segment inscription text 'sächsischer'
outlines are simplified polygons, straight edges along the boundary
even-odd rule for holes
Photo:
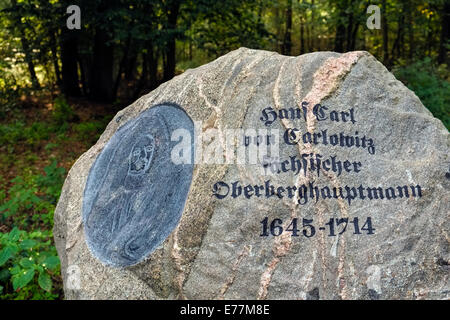
[[[450,299],[450,251],[450,136],[446,127],[425,108],[417,96],[399,81],[369,53],[362,51],[343,53],[319,52],[290,57],[271,52],[241,48],[195,69],[189,69],[145,95],[116,115],[94,146],[77,160],[67,176],[55,213],[54,236],[68,299],[334,299],[338,300],[375,299]],[[80,277],[73,282],[72,269]]]
[[[83,207],[83,219],[87,242],[93,253],[104,263],[114,266],[126,266],[138,263],[152,252],[162,243],[175,227],[180,219],[191,181],[193,165],[185,164],[175,165],[167,160],[174,143],[171,139],[171,135],[174,130],[182,128],[193,133],[193,123],[183,110],[174,105],[160,105],[143,112],[138,119],[128,122],[119,129],[109,141],[96,160],[90,171],[86,186]]]

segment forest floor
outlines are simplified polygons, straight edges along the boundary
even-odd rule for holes
[[[20,97],[13,109],[0,113],[0,299],[63,299],[60,271],[52,234],[54,210],[66,175],[76,160],[96,142],[115,113],[124,107],[97,103],[83,99],[71,99],[67,101],[62,98],[52,99],[51,94],[40,94],[36,96]],[[30,247],[24,246],[29,243]]]
[[[0,145],[0,152],[4,161],[0,161],[0,175],[5,181],[9,181],[28,168],[37,171],[43,172],[43,168],[51,163],[51,159],[55,158],[59,160],[58,164],[68,170],[80,155],[86,151],[97,139],[115,113],[111,105],[93,103],[84,99],[72,99],[68,101],[70,111],[63,111],[65,119],[55,121],[55,109],[50,97],[41,98],[23,97],[19,101],[18,109],[9,112],[0,121],[0,127],[9,128],[11,140],[6,140],[5,137],[1,138],[5,143]],[[24,163],[23,159],[28,159]]]

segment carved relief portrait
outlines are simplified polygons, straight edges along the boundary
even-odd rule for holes
[[[171,160],[171,151],[176,142],[171,142],[171,135],[174,130],[182,128],[193,134],[193,123],[187,114],[176,105],[165,104],[149,108],[134,119],[122,126],[111,138],[97,158],[90,171],[86,185],[83,206],[83,220],[87,244],[93,254],[105,264],[115,266],[129,266],[138,263],[154,251],[170,234],[179,222],[191,183],[193,164],[174,164]]]

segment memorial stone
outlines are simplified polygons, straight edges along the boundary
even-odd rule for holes
[[[94,146],[79,158],[68,174],[55,213],[54,237],[62,265],[66,299],[450,299],[450,218],[450,183],[449,134],[445,126],[424,107],[418,98],[369,53],[360,51],[346,53],[320,52],[290,57],[271,52],[241,48],[198,68],[188,70],[157,88],[117,114]]]

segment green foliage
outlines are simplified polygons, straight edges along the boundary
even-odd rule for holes
[[[15,108],[17,100],[19,96],[19,92],[17,89],[17,84],[13,76],[8,72],[0,72],[0,119],[4,119],[6,116],[6,112],[7,112]]]
[[[253,48],[265,48],[271,40],[271,36],[266,29],[262,19],[262,2],[253,0],[249,1],[229,0],[231,1],[208,1],[204,0],[197,3],[195,14],[195,19],[191,29],[187,35],[192,37],[199,49],[206,51],[210,56],[219,56],[228,52],[241,46]]]
[[[35,183],[34,179],[30,179],[24,180],[24,177],[18,176],[11,180],[13,186],[8,190],[9,200],[0,205],[0,212],[2,215],[1,217],[3,221],[10,216],[17,215],[21,213],[26,213],[35,206],[36,206],[40,203],[40,199],[36,195],[37,191],[37,187]]]
[[[54,247],[52,244],[52,235],[50,231],[38,231],[27,232],[14,227],[9,233],[0,234],[0,299],[55,299],[58,297],[57,288],[54,287],[52,278],[58,277],[60,271],[60,264]]]
[[[52,164],[44,168],[45,175],[34,175],[18,176],[11,180],[12,186],[8,191],[7,195],[0,196],[0,221],[3,222],[8,218],[13,217],[16,225],[26,228],[27,227],[38,226],[42,224],[52,226],[53,224],[53,215],[56,204],[59,197],[65,175],[65,169],[57,166],[56,160],[52,160]]]
[[[74,126],[74,129],[77,134],[80,141],[84,141],[88,146],[90,146],[96,142],[100,136],[101,132],[103,131],[105,127],[105,123],[102,121],[92,121],[90,122],[85,122],[78,124]]]
[[[51,151],[59,147],[59,144],[51,142],[49,143],[43,148],[47,151]]]
[[[39,188],[44,194],[44,199],[55,206],[60,195],[62,186],[64,180],[65,174],[65,169],[57,166],[57,162],[56,159],[53,159],[52,163],[48,166],[44,168],[45,175],[41,175],[37,176],[36,181]]]
[[[35,122],[29,127],[24,128],[23,133],[23,137],[28,145],[32,146],[37,144],[41,142],[40,141],[49,139],[49,136],[51,132],[52,128],[47,125],[47,124],[40,122]]]
[[[13,219],[15,227],[8,233],[0,233],[0,299],[55,299],[59,297],[59,289],[53,285],[53,279],[59,279],[59,261],[52,240],[52,233],[48,230],[42,230],[41,227],[52,229],[54,211],[60,192],[65,174],[65,169],[57,166],[57,161],[53,160],[51,164],[44,168],[44,175],[27,174],[16,177],[11,181],[12,185],[6,194],[2,189],[0,193],[0,221],[4,222],[8,219]]]
[[[59,97],[54,100],[54,105],[51,114],[51,123],[46,122],[36,121],[28,125],[22,120],[16,120],[10,123],[4,124],[0,124],[0,146],[3,146],[9,154],[13,154],[16,150],[17,145],[23,144],[25,147],[36,148],[44,141],[49,140],[52,135],[56,134],[64,137],[70,126],[70,122],[77,120],[77,116],[71,107],[63,97]],[[46,146],[47,150],[52,148],[54,145],[50,144]]]
[[[416,93],[423,103],[432,113],[436,117],[442,120],[445,126],[450,130],[450,82],[444,78],[440,73],[445,73],[444,65],[441,70],[436,67],[429,58],[423,60],[407,66],[396,68],[394,71],[395,76]]]
[[[25,139],[24,132],[25,125],[24,123],[20,121],[16,121],[15,123],[3,125],[0,125],[0,145],[6,145],[8,144],[13,145],[17,143],[18,141],[23,140]]]
[[[53,132],[54,128],[45,123],[41,122],[35,122],[30,126],[26,126],[24,122],[20,121],[17,121],[11,124],[0,125],[0,144],[10,146],[9,151],[10,153],[14,152],[14,146],[20,142],[24,142],[27,146],[31,147],[35,146],[43,140],[47,140],[52,132]]]
[[[74,121],[77,118],[71,106],[69,105],[64,97],[60,96],[55,99],[54,102],[52,116],[52,118],[57,126],[62,126],[68,122]],[[67,126],[62,129],[62,130],[67,129]]]

